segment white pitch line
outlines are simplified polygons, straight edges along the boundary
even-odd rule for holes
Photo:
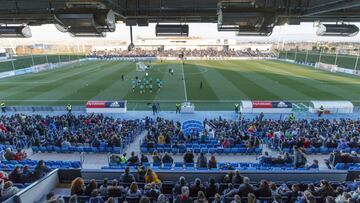
[[[182,71],[183,79],[182,77],[184,89],[185,99],[185,101],[188,101],[187,95],[186,84],[185,80],[184,67],[184,63],[182,63]]]

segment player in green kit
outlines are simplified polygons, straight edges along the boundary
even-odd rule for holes
[[[141,95],[144,91],[145,94],[144,88],[144,85],[142,84],[140,84],[140,93]]]
[[[162,82],[163,81],[159,80],[158,85],[158,90],[159,92],[162,86]]]
[[[153,87],[153,85],[151,84],[149,84],[149,92],[152,93]]]

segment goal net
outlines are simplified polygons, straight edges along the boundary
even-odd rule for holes
[[[143,72],[147,71],[148,69],[147,65],[146,65],[142,62],[137,62],[136,65],[136,71]]]
[[[338,65],[337,67],[337,65],[322,63],[318,62],[315,64],[315,68],[318,69],[319,69],[332,72],[337,72]]]

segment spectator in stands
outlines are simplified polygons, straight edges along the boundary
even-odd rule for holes
[[[141,160],[140,158],[141,164],[148,163],[149,161],[146,155],[142,154],[141,155]]]
[[[213,197],[216,193],[219,193],[219,186],[216,182],[214,178],[210,177],[209,180],[207,187],[206,185],[205,193],[207,198]]]
[[[319,169],[319,164],[318,160],[314,159],[312,164],[311,165],[307,165],[306,164],[305,169]]]
[[[89,200],[89,203],[104,203],[104,201],[102,197],[98,195],[100,194],[99,193],[97,189],[95,189],[91,192],[91,196]]]
[[[107,194],[108,183],[108,179],[106,178],[104,178],[102,185],[100,187],[98,192],[99,192],[101,196],[106,196]]]
[[[162,158],[162,163],[165,164],[172,164],[173,163],[173,159],[170,155],[169,153],[165,152],[164,156]]]
[[[329,196],[325,198],[325,203],[336,203],[334,197],[330,196]]]
[[[63,203],[65,202],[63,198],[61,196],[57,196],[53,193],[48,193],[46,196],[46,203]]]
[[[147,169],[147,171],[145,175],[145,183],[150,183],[161,184],[161,180],[160,180],[155,172],[150,169]]]
[[[2,200],[4,200],[14,195],[18,192],[21,191],[16,187],[14,187],[12,182],[11,181],[7,181],[5,182],[2,180],[0,180],[0,186],[1,196]]]
[[[260,203],[260,201],[256,199],[256,197],[253,193],[249,193],[247,197],[248,199],[248,201],[246,202],[251,203]]]
[[[239,185],[243,183],[243,181],[244,177],[242,176],[241,175],[239,170],[236,170],[235,174],[232,178],[232,184],[237,185]]]
[[[351,191],[350,193],[351,197],[352,198],[359,202],[360,200],[360,184],[355,191]]]
[[[203,191],[198,191],[197,197],[198,198],[194,200],[194,203],[208,203],[208,200],[207,200]]]
[[[84,180],[82,178],[78,177],[76,178],[72,181],[70,190],[71,195],[79,195],[77,196],[83,195],[85,186],[84,185]]]
[[[40,178],[41,178],[46,175],[46,173],[50,172],[52,170],[46,166],[44,161],[43,160],[39,160],[36,167],[35,167],[33,176],[36,180]]]
[[[97,189],[98,187],[97,188],[97,183],[95,179],[91,179],[88,184],[85,188],[84,194],[87,196],[90,196],[92,194],[93,190]]]
[[[9,179],[10,180],[15,183],[19,183],[22,182],[21,177],[21,171],[20,166],[15,166],[13,170],[11,172],[8,177]]]
[[[173,191],[174,195],[180,195],[181,193],[181,188],[185,186],[188,186],[188,184],[185,179],[186,178],[182,176],[178,179],[180,180],[175,184]]]
[[[140,201],[138,202],[141,203],[151,203],[150,199],[147,197],[141,197]]]
[[[138,188],[138,186],[136,182],[135,182],[131,183],[131,184],[126,194],[126,198],[136,198],[140,199],[142,195],[141,191]]]
[[[196,178],[194,182],[195,183],[191,185],[190,188],[190,197],[195,197],[197,196],[199,191],[203,191],[204,193],[205,189],[205,188],[201,182],[202,181],[198,178]]]
[[[161,145],[165,144],[165,138],[163,134],[160,134],[157,139],[157,143]]]
[[[153,183],[149,184],[145,186],[145,190],[144,195],[150,199],[151,200],[157,200],[157,199],[160,194],[160,192],[158,188],[157,187],[156,183]]]
[[[107,196],[114,197],[121,197],[125,192],[123,186],[119,186],[118,182],[115,178],[113,181],[112,179],[112,183],[111,185],[107,187]]]
[[[232,183],[228,183],[227,186],[228,184],[227,188],[223,191],[223,196],[224,198],[229,197],[234,197],[235,195],[236,193],[237,195],[237,189],[235,189]]]
[[[127,161],[128,164],[132,165],[136,165],[140,163],[139,160],[138,156],[134,154],[136,153],[135,152],[131,152],[131,156]]]
[[[6,172],[2,171],[0,171],[0,181],[4,180],[5,182],[9,180],[8,178],[8,174]]]
[[[204,153],[201,152],[197,159],[197,163],[196,164],[197,168],[207,168],[207,159],[204,154]]]
[[[156,202],[157,203],[169,203],[165,195],[164,194],[160,194],[158,197],[158,198]]]
[[[222,182],[225,183],[232,183],[232,179],[234,175],[234,172],[233,171],[229,171],[223,178]]]
[[[32,180],[32,172],[30,170],[28,165],[24,165],[22,169],[21,175],[21,179],[22,183],[30,183]]]
[[[272,203],[283,203],[281,195],[277,194],[274,196],[274,199]]]
[[[153,154],[152,158],[153,160],[153,164],[161,164],[161,159],[160,154],[156,151],[154,151]]]
[[[217,161],[214,155],[211,155],[211,157],[208,163],[208,167],[209,169],[216,168],[217,168]]]
[[[244,197],[249,193],[254,193],[255,189],[253,187],[250,183],[250,179],[248,177],[244,177],[243,181],[244,183],[239,185],[238,191],[238,195],[242,197]]]
[[[27,155],[25,151],[20,149],[18,149],[16,154],[15,155],[15,160],[19,161],[24,160],[27,158]]]
[[[334,189],[332,187],[329,182],[325,180],[321,180],[320,183],[320,187],[316,189],[316,192],[323,197],[330,196],[334,197],[335,195]]]
[[[10,149],[12,148],[6,148],[5,152],[4,157],[6,160],[15,160],[16,156],[16,154]]]
[[[290,191],[286,184],[283,184],[279,189],[279,194],[282,196],[286,196],[286,201],[284,202],[291,203],[292,203],[296,201],[299,196],[301,196],[300,186],[297,184],[293,184]]]
[[[131,183],[135,181],[135,180],[134,176],[130,173],[130,168],[127,166],[124,171],[125,172],[121,175],[120,180],[120,182],[127,183]]]
[[[189,188],[187,186],[183,186],[181,189],[181,193],[179,196],[178,194],[174,202],[175,203],[193,203],[192,199],[193,198],[189,197]]]
[[[139,182],[145,182],[145,180],[146,170],[144,166],[138,166],[136,176],[136,180]]]
[[[78,196],[76,195],[71,195],[69,199],[69,203],[78,203]]]
[[[116,203],[114,198],[113,197],[109,197],[105,202],[106,203]]]
[[[264,155],[263,155],[259,157],[258,157],[260,165],[261,164],[267,164],[272,163],[272,158],[266,150],[264,153]]]
[[[285,152],[283,157],[285,164],[290,164],[294,162],[293,158],[292,158],[288,152]]]
[[[307,161],[305,153],[302,150],[302,149],[297,146],[294,146],[294,167],[297,168],[301,168],[305,167]]]
[[[230,202],[232,203],[241,203],[241,197],[239,195],[235,195],[234,198],[235,199]]]
[[[277,194],[278,190],[277,192],[277,187],[275,183],[274,182],[270,182],[269,185],[269,187],[271,191],[271,196],[273,197]]]
[[[215,194],[214,199],[212,202],[213,203],[223,203],[222,199],[221,198],[220,194],[216,193],[218,194]]]
[[[269,183],[265,180],[261,180],[260,183],[259,187],[255,192],[256,196],[259,197],[271,197],[272,195],[271,190],[269,186]]]
[[[194,155],[191,150],[188,150],[184,155],[184,162],[185,164],[190,163],[194,163]]]

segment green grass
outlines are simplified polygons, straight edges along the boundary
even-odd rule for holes
[[[82,55],[33,55],[33,59],[31,56],[22,56],[12,57],[13,61],[9,60],[10,61],[0,61],[0,72],[11,71],[15,69],[16,70],[29,67],[35,65],[43,64],[48,62],[51,63],[65,62],[66,61],[79,59],[85,57]]]
[[[159,92],[155,87],[153,93],[140,94],[138,89],[132,93],[131,80],[134,76],[145,77],[144,73],[135,72],[135,63],[115,61],[88,61],[49,71],[24,75],[8,78],[0,79],[0,99],[5,100],[8,105],[65,105],[69,103],[76,105],[84,105],[87,100],[110,100],[127,99],[129,104],[127,108],[139,110],[149,109],[147,104],[155,101],[160,102],[162,109],[174,110],[175,102],[185,101],[187,99],[195,103],[198,110],[232,110],[234,103],[240,100],[289,100],[299,102],[305,102],[311,100],[350,100],[359,105],[360,99],[360,77],[330,73],[299,65],[286,63],[278,61],[252,60],[244,60],[240,61],[186,61],[184,68],[180,61],[153,62],[149,75],[153,78],[160,78],[163,82],[163,87]],[[174,76],[168,73],[169,68],[174,68]],[[125,81],[120,80],[122,74],[126,77]],[[200,89],[201,80],[204,88]]]
[[[295,60],[298,62],[316,63],[320,61],[323,63],[331,64],[335,64],[343,68],[354,69],[356,64],[357,64],[357,65],[356,70],[360,70],[360,58],[358,62],[359,63],[356,63],[357,57],[358,56],[350,55],[338,54],[337,59],[336,58],[336,54],[321,53],[321,57],[320,59],[320,54],[319,52],[315,52],[309,51],[308,53],[299,51],[300,52],[290,51],[288,52],[280,52],[279,57],[284,59],[286,58],[291,60]]]

